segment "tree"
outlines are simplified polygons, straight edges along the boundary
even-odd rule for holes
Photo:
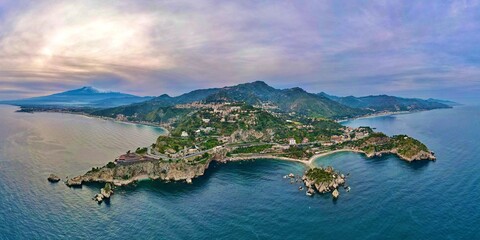
[[[106,167],[112,169],[110,168],[115,168],[116,164],[112,162],[109,162],[106,166]]]
[[[111,191],[111,184],[110,183],[106,183],[104,189],[106,193],[107,191],[107,193]]]

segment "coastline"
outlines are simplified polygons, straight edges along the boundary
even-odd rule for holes
[[[304,160],[292,158],[276,156],[272,155],[263,155],[259,154],[261,155],[243,156],[233,157],[227,158],[220,160],[216,160],[216,161],[224,163],[229,162],[241,161],[252,160],[260,160],[264,159],[266,160],[271,159],[285,161],[296,162],[304,164],[308,166],[311,164],[308,160]]]
[[[114,122],[121,123],[137,125],[141,125],[160,128],[168,134],[169,130],[165,127],[153,122],[146,122],[124,121],[118,120],[114,118],[108,117],[97,116],[93,115],[83,112],[63,111],[42,110],[34,110],[29,113],[40,112],[57,113],[61,113],[77,115],[92,118],[112,121]],[[388,116],[407,114],[422,112],[427,111],[436,110],[438,109],[428,109],[424,110],[401,111],[393,112],[383,112],[370,114],[351,118],[340,120],[334,120],[338,123],[343,123],[356,120],[362,119],[366,119],[379,117]],[[22,106],[16,106],[20,108],[18,108],[17,112],[22,112]],[[8,103],[4,105],[9,105]],[[14,104],[10,106],[15,106]]]
[[[352,152],[361,154],[365,154],[365,152],[359,150],[349,149],[337,149],[339,150],[335,150],[314,155],[308,159],[306,160],[299,159],[286,157],[283,157],[271,155],[264,155],[260,154],[249,156],[242,156],[226,158],[222,160],[218,160],[216,161],[223,162],[228,162],[239,161],[252,160],[271,159],[285,161],[296,162],[301,163],[307,166],[313,166],[312,164],[318,159],[334,154],[344,152]]]
[[[352,152],[361,154],[365,154],[365,152],[359,150],[349,149],[337,149],[339,150],[335,150],[318,154],[314,155],[308,159],[308,161],[309,165],[313,164],[316,160],[321,158],[327,156],[338,153],[345,152]]]
[[[162,130],[166,132],[164,133],[168,135],[169,131],[168,129],[162,126],[155,123],[142,122],[128,121],[124,121],[118,120],[114,118],[108,117],[97,116],[82,112],[62,111],[38,110],[40,111],[22,111],[22,108],[17,106],[18,107],[16,111],[16,112],[27,113],[36,113],[34,112],[43,113],[51,113],[68,114],[85,117],[88,118],[101,120],[110,121],[117,123],[136,125],[153,127],[162,129]],[[10,105],[13,106],[15,105]]]
[[[421,112],[426,111],[432,111],[430,110],[416,110],[412,111],[407,111],[389,112],[384,112],[371,114],[357,117],[345,119],[343,120],[338,120],[335,122],[342,123],[362,119],[366,119],[380,117],[397,115],[408,114]]]
[[[67,186],[80,186],[84,183],[89,182],[109,182],[117,186],[127,185],[137,181],[163,179],[161,180],[178,181],[183,180],[190,184],[194,178],[204,175],[212,161],[216,161],[222,163],[237,161],[270,159],[302,163],[309,168],[314,168],[314,162],[323,157],[342,152],[351,152],[363,154],[368,158],[380,157],[385,154],[395,154],[400,160],[404,160],[410,162],[417,160],[431,160],[435,162],[436,158],[431,152],[427,153],[422,150],[415,155],[408,157],[401,154],[395,149],[381,151],[369,153],[357,149],[345,148],[330,151],[314,155],[308,159],[299,159],[272,155],[270,154],[255,154],[232,157],[218,156],[211,158],[204,164],[190,164],[184,161],[175,162],[155,161],[148,161],[136,163],[128,165],[118,165],[113,168],[105,166],[99,169],[90,171],[85,174],[67,180]]]
[[[337,123],[343,123],[356,120],[362,119],[366,119],[380,117],[398,115],[409,114],[423,112],[436,110],[449,109],[456,107],[459,107],[457,106],[451,106],[448,108],[444,108],[424,109],[407,111],[384,112],[375,113],[362,116],[356,117],[340,120],[336,120]]]

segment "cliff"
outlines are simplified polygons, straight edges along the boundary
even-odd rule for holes
[[[429,160],[435,161],[436,159],[432,152],[426,152],[422,150],[421,150],[413,155],[408,156],[401,153],[395,147],[395,149],[379,151],[369,152],[364,152],[367,157],[371,158],[376,157],[380,157],[385,154],[393,154],[397,156],[401,159],[410,162],[414,161]]]
[[[432,152],[421,142],[413,138],[406,135],[398,135],[391,137],[389,137],[382,133],[373,133],[368,137],[352,143],[348,145],[354,150],[359,151],[365,153],[367,157],[377,157],[381,156],[385,154],[393,154],[397,156],[402,159],[410,162],[418,160],[436,160],[436,158]]]
[[[120,165],[118,164],[110,168],[106,166],[98,169],[92,170],[83,175],[69,179],[66,184],[69,186],[80,186],[84,183],[91,182],[102,182],[111,183],[117,186],[126,185],[138,180],[149,179],[156,179],[176,181],[186,180],[187,182],[191,182],[194,177],[202,176],[212,160],[209,160],[203,163],[188,163],[183,161],[173,162],[158,161],[140,162],[127,165]]]

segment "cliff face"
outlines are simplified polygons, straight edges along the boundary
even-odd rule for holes
[[[194,177],[202,176],[212,160],[209,160],[204,163],[191,164],[184,162],[165,162],[161,161],[141,162],[128,165],[118,165],[113,168],[103,167],[95,171],[90,171],[83,175],[72,178],[67,181],[67,185],[72,186],[79,186],[86,182],[107,182],[112,183],[115,185],[125,185],[141,179],[156,179],[177,181],[184,180],[190,182]]]
[[[390,149],[392,150],[388,150],[369,152],[364,152],[367,157],[371,158],[376,157],[380,157],[385,154],[393,154],[397,156],[401,159],[410,162],[415,161],[426,160],[430,160],[435,161],[436,157],[430,152],[426,152],[422,150],[418,151],[415,155],[411,156],[407,156],[399,152],[398,149]]]
[[[417,160],[436,160],[436,157],[434,155],[424,144],[417,140],[406,135],[398,135],[391,137],[389,137],[382,133],[373,133],[367,138],[361,140],[357,142],[353,149],[359,151],[363,152],[369,157],[381,156],[385,154],[395,154],[400,158],[409,162]]]

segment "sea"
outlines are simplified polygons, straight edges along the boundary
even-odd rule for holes
[[[97,204],[92,198],[103,185],[94,184],[77,188],[69,188],[61,182],[51,183],[47,181],[48,174],[55,173],[63,179],[82,174],[93,167],[102,166],[124,152],[152,144],[158,136],[166,133],[161,128],[116,122],[77,115],[54,113],[18,113],[16,107],[0,105],[0,239],[336,239],[480,239],[480,106],[462,106],[454,108],[353,120],[343,124],[350,126],[370,126],[389,135],[405,133],[422,141],[436,154],[438,160],[408,163],[393,156],[369,159],[360,154],[343,152],[317,159],[314,164],[318,166],[331,166],[344,173],[350,173],[347,181],[352,190],[348,192],[341,189],[339,198],[335,200],[328,194],[309,197],[299,190],[300,183],[292,183],[282,177],[290,173],[301,175],[306,167],[300,163],[264,159],[223,164],[213,162],[204,176],[194,179],[193,184],[143,181],[131,186],[118,188],[108,203]]]

